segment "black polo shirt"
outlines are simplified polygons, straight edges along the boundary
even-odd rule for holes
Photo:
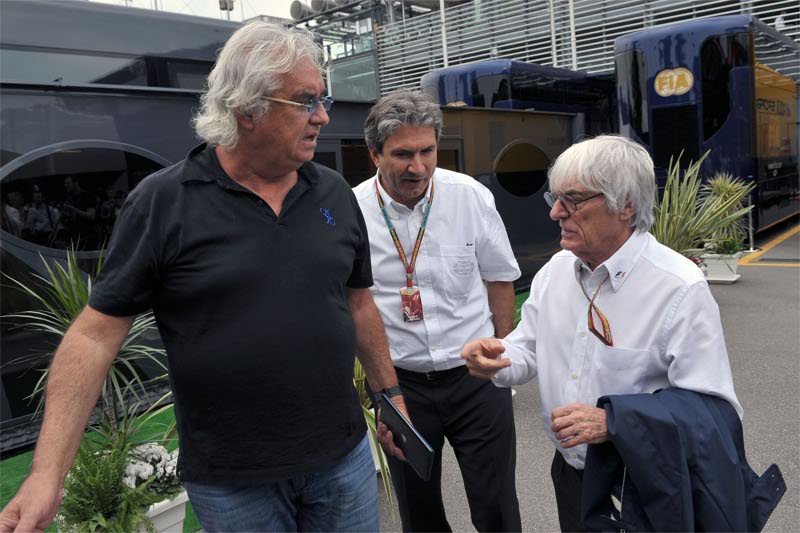
[[[345,289],[372,286],[367,229],[352,190],[338,173],[310,162],[300,167],[298,183],[287,194],[280,217],[256,195],[233,181],[222,169],[212,148],[200,145],[184,161],[148,177],[129,195],[116,222],[105,263],[91,293],[90,307],[113,316],[134,316],[152,307],[168,356],[181,453],[179,465],[185,481],[266,481],[312,472],[345,456],[365,435],[366,427],[352,381],[357,339]]]

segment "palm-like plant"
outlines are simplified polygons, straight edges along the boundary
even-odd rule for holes
[[[382,480],[387,497],[390,504],[390,510],[394,518],[394,510],[391,504],[391,496],[392,492],[391,477],[386,457],[380,444],[377,437],[377,428],[375,414],[372,409],[372,403],[366,388],[366,375],[359,360],[356,358],[354,366],[354,383],[373,444],[377,452]]]
[[[743,208],[741,199],[752,191],[754,184],[748,184],[743,180],[734,177],[728,173],[719,173],[713,177],[701,188],[700,195],[707,202],[723,202],[732,197],[741,198],[727,209],[732,214]],[[733,243],[741,245],[747,234],[747,229],[743,218],[739,218],[719,228],[713,235],[714,240],[729,246]]]
[[[32,297],[39,308],[7,315],[3,318],[12,320],[22,327],[63,338],[70,326],[88,303],[93,278],[99,273],[103,260],[102,253],[94,269],[88,276],[79,269],[76,249],[72,248],[67,251],[66,267],[57,262],[53,267],[40,255],[47,275],[33,274],[36,285],[26,283],[6,275],[12,286]],[[136,363],[147,359],[166,371],[163,361],[164,349],[146,345],[143,341],[147,335],[155,330],[155,320],[152,312],[137,316],[110,368],[102,387],[100,407],[102,424],[115,432],[119,431],[118,418],[126,403],[126,399],[132,396],[137,400],[144,389],[144,384]],[[37,413],[42,408],[49,369],[44,369],[29,398],[39,398]],[[45,355],[53,356],[54,352],[35,354],[35,358]],[[31,356],[17,359],[30,360]]]
[[[690,162],[684,173],[683,178],[680,177],[680,156],[675,160],[671,160],[662,200],[656,194],[654,209],[655,218],[651,232],[660,243],[686,256],[696,256],[702,253],[706,243],[717,242],[717,233],[738,221],[747,214],[752,207],[741,207],[741,200],[753,190],[754,185],[747,185],[724,197],[701,194],[702,179],[699,174],[700,166],[709,153],[707,152],[696,162]]]

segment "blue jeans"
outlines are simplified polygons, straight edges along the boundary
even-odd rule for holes
[[[213,485],[187,481],[186,489],[193,508],[205,532],[262,531],[342,531],[365,532],[379,531],[379,523],[376,476],[367,436],[347,456],[337,463],[316,472],[262,485],[233,486]]]

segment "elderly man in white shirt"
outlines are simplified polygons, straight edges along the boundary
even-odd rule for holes
[[[656,187],[652,160],[646,150],[629,139],[615,136],[600,136],[572,146],[559,157],[549,172],[550,191],[544,195],[551,208],[550,217],[561,225],[561,250],[536,275],[518,327],[503,340],[483,339],[468,343],[461,352],[472,375],[492,379],[499,387],[525,383],[538,376],[544,427],[556,447],[552,473],[562,531],[586,531],[581,520],[581,484],[587,445],[607,441],[605,411],[594,406],[602,395],[649,393],[661,388],[675,387],[718,396],[730,402],[741,416],[742,410],[736,397],[718,308],[702,273],[692,261],[658,243],[650,233]]]
[[[430,481],[424,483],[408,465],[390,457],[390,464],[404,531],[450,531],[441,497],[441,453],[445,437],[453,448],[463,476],[473,524],[480,531],[520,531],[521,523],[515,485],[516,442],[510,389],[495,388],[491,383],[470,376],[459,353],[469,340],[490,336],[501,338],[513,329],[514,305],[513,281],[521,275],[491,192],[469,176],[437,168],[437,145],[442,126],[442,114],[437,104],[420,92],[402,91],[383,98],[373,107],[365,124],[366,142],[379,173],[354,189],[368,228],[374,285],[371,289],[384,323],[397,375],[412,422],[435,450],[435,463]]]

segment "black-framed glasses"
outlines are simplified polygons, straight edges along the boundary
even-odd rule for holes
[[[334,101],[331,96],[317,97],[310,100],[306,103],[301,103],[272,97],[264,96],[262,99],[282,104],[305,108],[308,114],[315,112],[321,104],[326,112],[329,111]]]
[[[562,205],[569,215],[573,215],[578,209],[578,205],[599,196],[603,196],[603,193],[598,193],[587,197],[580,200],[576,200],[567,195],[554,196],[550,191],[544,192],[544,198],[550,208],[554,207],[557,201],[560,201]]]

